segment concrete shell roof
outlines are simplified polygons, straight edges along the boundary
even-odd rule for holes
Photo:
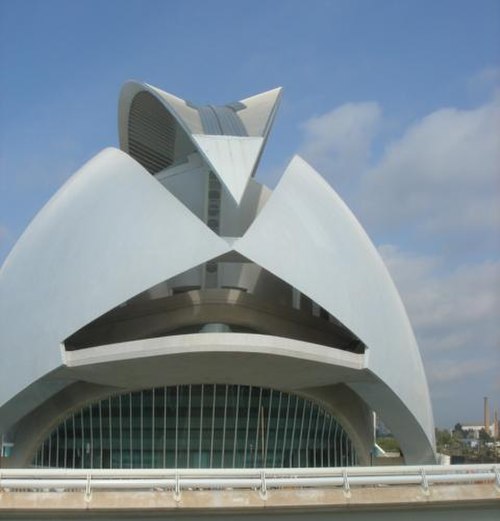
[[[152,177],[141,165],[119,150],[105,149],[86,164],[69,179],[33,220],[6,260],[0,273],[0,343],[2,350],[0,405],[35,381],[61,365],[60,344],[70,335],[91,321],[147,288],[228,251],[228,244],[216,235]]]
[[[234,249],[297,288],[327,310],[358,336],[368,348],[367,367],[391,389],[412,413],[428,438],[431,446],[434,442],[434,429],[432,411],[424,369],[416,341],[408,318],[396,288],[380,256],[360,224],[342,200],[321,176],[301,158],[296,156],[289,165],[267,203],[244,236],[235,243]],[[384,399],[382,395],[372,406],[377,410]],[[373,389],[362,394],[374,396]]]
[[[64,365],[61,344],[68,336],[109,310],[158,283],[226,253],[236,251],[264,268],[311,298],[344,324],[365,343],[364,370],[373,377],[347,382],[372,408],[385,411],[394,433],[404,440],[404,451],[416,460],[431,460],[433,456],[433,421],[427,385],[420,355],[409,321],[396,289],[379,255],[359,223],[344,203],[324,179],[299,157],[293,159],[272,195],[242,238],[233,241],[217,236],[140,165],[125,153],[115,149],[106,149],[85,165],[64,185],[39,213],[17,243],[0,271],[0,344],[2,348],[2,364],[0,368],[0,430],[7,427],[45,399],[36,382],[48,380],[53,389],[64,387],[65,381],[50,380],[50,375]],[[189,128],[196,124],[193,109],[177,98],[167,95],[170,110]],[[120,110],[123,117],[133,94],[149,87],[130,83],[124,90]],[[267,104],[266,94],[244,100],[250,109]]]

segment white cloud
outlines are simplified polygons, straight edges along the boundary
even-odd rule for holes
[[[379,249],[399,289],[414,327],[428,377],[437,424],[441,426],[450,425],[464,418],[475,419],[483,396],[494,396],[498,389],[500,362],[500,262],[483,262],[450,268],[443,257],[404,252],[392,245],[385,245]]]
[[[491,92],[492,89],[498,88],[500,85],[500,67],[494,66],[490,66],[481,70],[474,76],[469,80],[469,87],[474,91],[478,92],[482,91]]]
[[[462,381],[466,378],[477,375],[481,375],[491,368],[492,364],[497,365],[495,361],[487,358],[481,359],[466,360],[458,361],[449,359],[437,362],[430,366],[427,372],[429,379],[431,383],[446,383],[458,381]]]
[[[298,153],[324,174],[331,175],[336,184],[359,173],[364,169],[369,157],[372,142],[378,127],[381,117],[381,110],[378,104],[373,102],[347,103],[324,114],[310,119],[303,124],[304,139]]]
[[[436,256],[427,256],[403,252],[394,246],[383,246],[379,249],[401,293],[424,354],[432,359],[433,353],[441,353],[448,350],[463,351],[460,356],[473,357],[475,352],[470,347],[479,348],[490,353],[492,359],[499,358],[500,342],[500,323],[497,319],[500,315],[500,262],[484,262],[462,266],[444,271],[444,259]]]
[[[500,263],[498,259],[500,228],[500,147],[497,139],[500,134],[500,95],[474,109],[441,108],[422,118],[406,129],[399,138],[386,146],[379,161],[375,162],[369,156],[378,130],[382,125],[380,106],[376,103],[347,104],[306,122],[301,154],[324,174],[331,177],[337,189],[339,179],[356,178],[350,196],[361,219],[372,231],[383,230],[385,238],[394,244],[412,244],[410,254],[395,246],[382,246],[380,250],[399,288],[415,330],[426,366],[430,372],[431,380],[438,393],[445,391],[444,386],[464,378],[470,386],[482,372],[493,386],[492,368],[500,362]],[[440,253],[429,255],[417,253],[422,246],[428,252],[430,243]],[[483,74],[489,78],[497,73],[490,71]]]
[[[440,109],[423,118],[407,129],[402,137],[388,146],[380,162],[368,170],[364,178],[361,196],[365,219],[383,226],[412,227],[419,231],[434,234],[450,233],[459,235],[497,232],[500,225],[500,188],[498,176],[500,169],[500,96],[474,110],[460,110],[452,108]]]

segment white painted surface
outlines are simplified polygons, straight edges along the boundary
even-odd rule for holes
[[[81,168],[43,208],[23,234],[7,259],[0,273],[0,344],[2,348],[2,363],[0,367],[0,404],[4,404],[28,385],[60,366],[62,362],[59,346],[67,337],[102,314],[148,288],[227,251],[228,244],[216,235],[152,177],[145,169],[123,152],[115,149],[106,149]],[[16,410],[21,417],[24,411],[20,402]]]
[[[264,140],[260,137],[247,137],[225,136],[193,134],[192,137],[196,145],[207,161],[212,166],[214,171],[238,204],[241,201],[249,180],[252,176],[257,162],[260,155]]]
[[[408,418],[403,409],[408,408],[427,437],[430,454],[434,443],[434,428],[428,388],[419,351],[407,316],[396,289],[378,253],[359,223],[345,204],[323,178],[297,155],[292,161],[267,203],[244,236],[235,243],[234,249],[295,287],[326,309],[359,337],[368,348],[368,366],[392,391],[403,405],[392,421],[390,415],[382,416],[391,423],[390,427],[403,428]],[[371,397],[374,409],[379,410],[387,396],[387,389],[381,391],[375,383],[369,386],[353,387],[356,391]],[[409,430],[408,446],[413,446],[420,433],[412,436]]]

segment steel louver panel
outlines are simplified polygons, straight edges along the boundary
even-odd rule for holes
[[[128,126],[129,139],[128,146],[128,153],[150,172],[155,173],[171,165],[173,161],[176,132],[176,123],[174,119],[154,96],[147,92],[140,92],[134,98],[131,105]]]

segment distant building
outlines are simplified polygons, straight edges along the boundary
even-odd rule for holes
[[[222,106],[197,106],[149,85],[131,82],[123,87],[119,107],[120,150],[110,148],[100,152],[67,181],[30,224],[3,265],[0,277],[0,344],[3,350],[0,371],[0,431],[9,436],[9,466],[76,467],[229,467],[343,466],[369,463],[374,443],[372,410],[376,411],[398,440],[407,463],[435,462],[433,418],[423,366],[410,323],[386,267],[358,221],[326,181],[299,156],[292,159],[274,192],[255,180],[254,175],[277,110],[280,88]]]
[[[481,424],[480,425],[476,424],[470,424],[466,425],[462,425],[462,430],[465,431],[469,431],[474,439],[479,439],[479,435],[482,430],[485,430],[485,426]],[[495,424],[491,423],[488,430],[487,429],[487,434],[493,437],[494,437],[495,428]]]

